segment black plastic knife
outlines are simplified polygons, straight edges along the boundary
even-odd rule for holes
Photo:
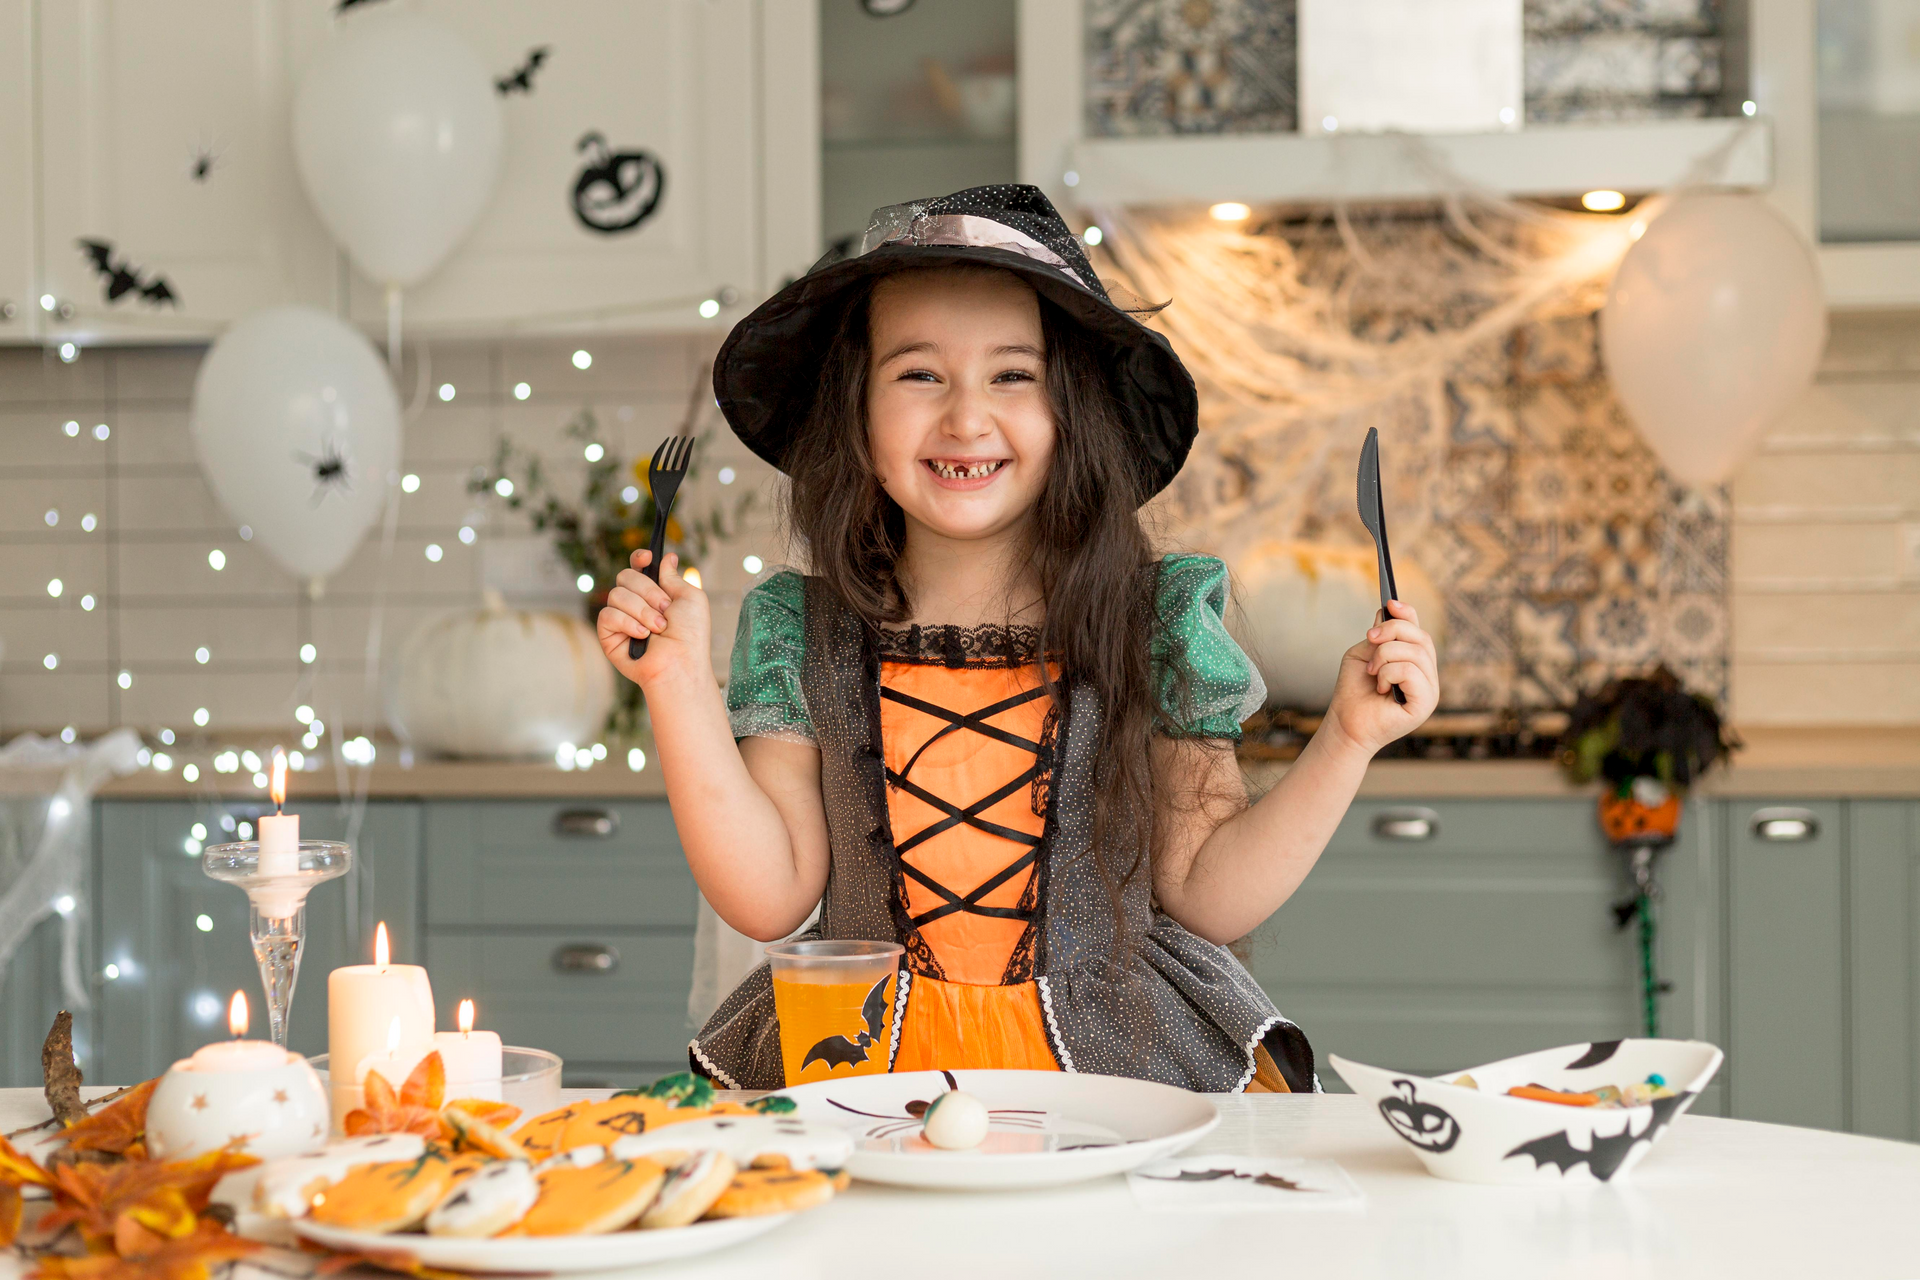
[[[1388,602],[1397,597],[1386,526],[1380,476],[1378,432],[1376,428],[1369,428],[1360,457],[1357,481],[1357,502],[1360,517],[1375,542],[1377,555],[1377,576],[1381,606],[1376,622],[1384,622],[1390,615],[1387,609]],[[1392,689],[1396,702],[1405,705],[1406,697],[1400,686],[1394,685]]]

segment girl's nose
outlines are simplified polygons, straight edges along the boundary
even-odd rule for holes
[[[986,396],[964,385],[956,388],[951,397],[941,425],[943,434],[956,441],[972,441],[992,431],[995,426]]]

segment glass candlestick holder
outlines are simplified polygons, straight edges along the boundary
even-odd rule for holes
[[[296,870],[280,874],[261,874],[259,842],[235,842],[208,846],[203,853],[203,870],[212,879],[240,886],[249,897],[249,933],[266,997],[273,1043],[285,1049],[287,1042],[287,1019],[297,980],[305,934],[305,905],[308,894],[316,885],[346,874],[352,863],[351,847],[340,841],[300,840]]]

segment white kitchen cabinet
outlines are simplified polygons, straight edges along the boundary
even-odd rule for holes
[[[30,0],[0,0],[0,342],[29,340],[35,333],[36,323],[33,258],[32,173],[33,135],[33,6]]]
[[[37,268],[39,291],[72,308],[71,317],[42,316],[43,332],[52,338],[162,340],[209,333],[257,307],[298,299],[322,300],[333,276],[334,253],[300,191],[293,168],[288,123],[287,0],[205,0],[160,5],[146,0],[41,0],[35,5],[38,83]],[[82,241],[109,246],[97,264]]]
[[[458,31],[503,80],[544,51],[525,88],[501,94],[506,150],[498,190],[476,227],[446,265],[404,297],[406,327],[424,333],[583,328],[686,328],[703,324],[696,308],[708,297],[745,304],[811,260],[817,238],[815,218],[795,236],[791,203],[763,201],[763,186],[784,186],[782,132],[803,128],[816,111],[812,40],[795,41],[785,32],[812,8],[786,0],[572,0],[535,6],[514,0],[422,0],[421,7]],[[318,53],[330,23],[354,21],[351,11],[342,17],[304,15],[296,40],[300,63]],[[373,281],[354,279],[353,313],[370,324],[383,315],[384,300]],[[734,305],[712,323],[740,314]]]

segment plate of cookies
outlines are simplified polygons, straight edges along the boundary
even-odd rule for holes
[[[348,1113],[345,1138],[315,1153],[267,1162],[251,1171],[245,1203],[251,1218],[341,1254],[470,1273],[578,1272],[691,1256],[749,1239],[831,1199],[849,1183],[844,1167],[853,1143],[843,1129],[800,1121],[788,1099],[770,1098],[747,1104],[717,1101],[708,1082],[683,1074],[602,1100],[576,1102],[524,1120],[512,1106],[464,1100],[429,1107],[432,1090],[410,1080],[391,1105]],[[390,1092],[373,1085],[370,1098]]]
[[[795,1120],[822,1128],[840,1127],[852,1145],[843,1168],[857,1180],[940,1189],[1014,1189],[1058,1185],[1121,1173],[1190,1146],[1219,1124],[1218,1110],[1202,1095],[1154,1082],[1092,1074],[1012,1070],[968,1070],[865,1075],[793,1087],[771,1097],[792,1100]]]

